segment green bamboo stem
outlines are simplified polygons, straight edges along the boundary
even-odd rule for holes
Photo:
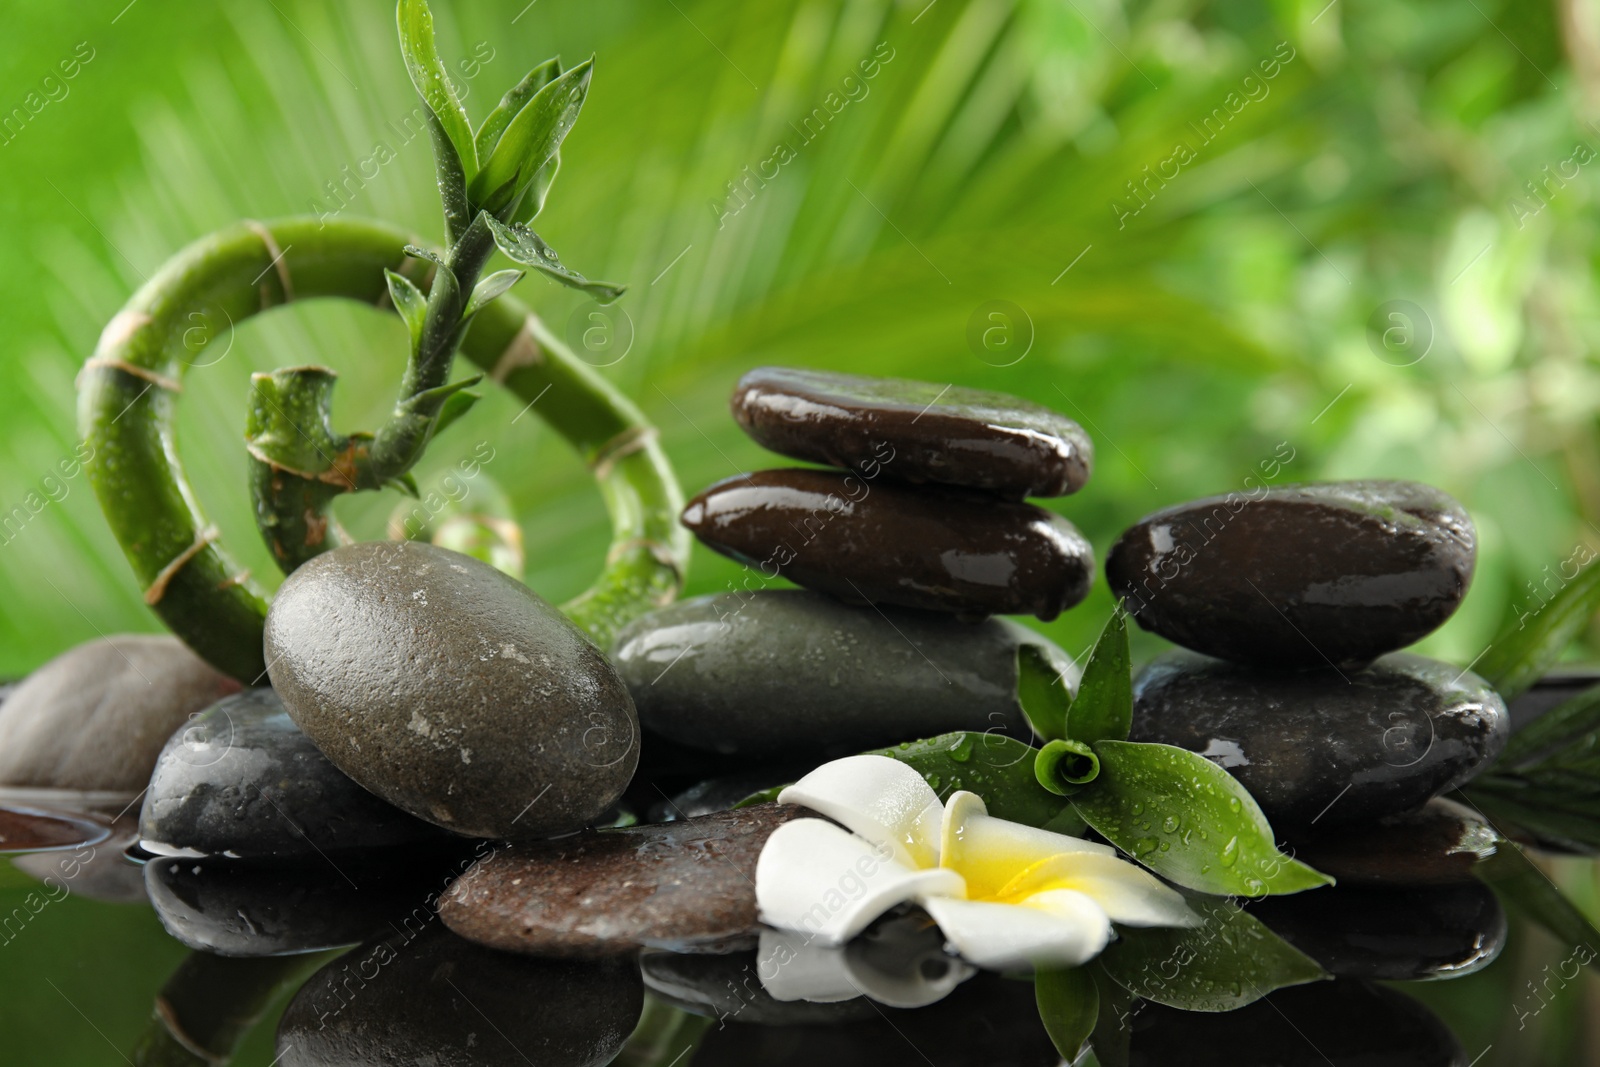
[[[85,469],[150,605],[170,629],[210,663],[245,682],[259,682],[264,673],[261,641],[268,597],[224,549],[183,473],[173,429],[183,373],[195,353],[183,343],[197,321],[237,323],[290,300],[335,297],[388,307],[384,268],[419,276],[427,264],[405,256],[406,232],[375,221],[293,218],[267,223],[243,223],[203,237],[172,258],[109,323],[80,378],[79,429],[94,453]],[[460,353],[509,389],[577,450],[594,474],[612,522],[613,536],[603,572],[589,589],[562,608],[604,648],[624,622],[676,596],[688,561],[687,533],[676,523],[683,497],[653,427],[636,406],[577,357],[531,311],[503,296],[480,312]]]

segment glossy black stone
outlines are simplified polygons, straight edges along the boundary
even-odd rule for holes
[[[565,616],[520,583],[472,558],[420,542],[366,542],[332,550],[304,564],[286,580],[268,614],[264,645],[272,682],[291,718],[335,765],[367,789],[405,811],[467,837],[532,838],[573,831],[601,816],[623,794],[638,760],[638,725],[629,693],[606,658]]]
[[[187,947],[226,956],[255,957],[301,953],[355,944],[390,928],[390,923],[430,924],[439,922],[434,907],[451,879],[465,869],[471,858],[413,857],[381,865],[359,863],[347,856],[343,865],[267,867],[224,860],[152,858],[144,867],[146,890],[166,931]]]
[[[1446,885],[1473,882],[1473,868],[1502,847],[1500,836],[1478,812],[1445,798],[1436,798],[1417,811],[1388,816],[1373,822],[1336,827],[1331,832],[1293,838],[1288,844],[1296,858],[1335,878],[1342,887],[1359,884],[1382,885]]]
[[[1188,1012],[1153,1004],[1138,1004],[1130,1020],[1131,1042],[1128,1067],[1426,1067],[1468,1067],[1468,1057],[1450,1030],[1422,1004],[1394,990],[1355,980],[1344,979],[1281,989],[1242,1009],[1225,1013]]]
[[[633,959],[580,962],[548,960],[499,953],[473,945],[434,925],[418,931],[406,929],[362,946],[326,965],[303,984],[283,1013],[276,1036],[281,1067],[529,1067],[599,1067],[611,1063],[634,1028],[643,1008],[643,987]]]
[[[173,735],[159,758],[140,812],[140,838],[146,850],[160,854],[227,856],[240,859],[316,860],[318,856],[453,841],[451,833],[410,815],[368,792],[335,767],[291,720],[272,688],[257,688],[229,697],[215,704]]]
[[[1459,606],[1473,575],[1476,547],[1474,526],[1462,506],[1439,490],[1412,482],[1362,481],[1289,486],[1198,500],[1151,514],[1123,533],[1107,555],[1106,574],[1114,595],[1123,598],[1141,626],[1189,649],[1241,663],[1278,667],[1354,666],[1413,643],[1441,625]]]
[[[756,758],[823,759],[958,730],[993,731],[1032,740],[1017,697],[1019,650],[1028,645],[1075,686],[1079,671],[1068,655],[1042,636],[1013,621],[993,618],[970,624],[945,615],[901,609],[861,610],[820,594],[797,590],[767,590],[686,600],[635,620],[619,634],[612,654],[647,730],[690,746]]]
[[[1423,886],[1341,885],[1293,895],[1268,897],[1248,903],[1249,910],[1274,931],[1336,976],[1373,980],[1398,981],[1462,977],[1490,965],[1504,946],[1508,930],[1506,916],[1492,890],[1480,883],[1468,882],[1455,885]]]
[[[1152,661],[1136,677],[1132,740],[1172,744],[1210,757],[1245,785],[1279,833],[1315,825],[1320,831],[1417,809],[1433,797],[1461,785],[1503,749],[1509,730],[1504,704],[1482,679],[1454,666],[1407,653],[1389,654],[1363,670],[1264,671],[1176,650]]]
[[[833,470],[771,470],[736,476],[712,485],[688,503],[681,521],[707,546],[757,569],[768,578],[780,576],[851,603],[884,604],[963,615],[1032,614],[1046,621],[1085,598],[1094,570],[1092,548],[1069,521],[1039,507],[964,490],[907,486]]]
[[[731,400],[732,413],[743,430],[764,447],[791,457],[914,483],[935,482],[986,490],[1015,499],[1031,496],[1057,496],[1077,491],[1090,479],[1094,449],[1079,424],[1043,406],[1005,394],[934,383],[765,366],[742,376]]]

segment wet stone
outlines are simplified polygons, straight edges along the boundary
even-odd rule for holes
[[[1245,785],[1279,833],[1315,825],[1319,832],[1420,808],[1431,798],[1463,784],[1502,750],[1509,732],[1504,703],[1480,677],[1451,665],[1407,653],[1390,654],[1361,670],[1264,671],[1179,651],[1153,659],[1136,677],[1132,740],[1172,744],[1211,758]]]
[[[1239,1010],[1223,1013],[1190,1012],[1148,1003],[1136,1005],[1130,1020],[1129,1067],[1329,1067],[1467,1067],[1468,1058],[1449,1028],[1422,1004],[1394,990],[1360,981],[1342,979],[1281,989]]]
[[[239,683],[210,667],[177,639],[164,636],[116,635],[77,646],[48,662],[15,687],[0,707],[0,785],[87,791],[127,792],[129,801],[144,788],[166,739],[193,714],[240,688]]]
[[[934,482],[985,490],[1012,498],[1058,496],[1078,491],[1090,478],[1093,456],[1091,441],[1077,423],[1043,406],[1000,393],[909,380],[880,378],[767,366],[746,373],[730,401],[734,417],[745,432],[765,448],[794,458],[854,470],[871,479],[882,475],[911,483]]]
[[[990,614],[1031,614],[1048,621],[1087,596],[1094,569],[1092,548],[1069,521],[1042,508],[966,490],[906,486],[832,470],[769,470],[716,482],[688,503],[681,520],[708,547],[754,567],[769,579],[778,576],[851,603],[885,604],[975,617]]]
[[[759,930],[753,877],[762,846],[780,824],[811,813],[793,805],[765,804],[677,822],[581,834],[545,844],[525,844],[502,849],[476,863],[447,893],[439,911],[448,926],[463,937],[497,949],[553,956],[601,956],[635,952],[642,948],[713,951],[736,946]]]
[[[728,810],[756,793],[794,782],[817,765],[809,760],[804,763],[770,767],[702,781],[655,804],[649,810],[649,822],[656,823],[679,821]]]
[[[1466,806],[1438,797],[1419,810],[1290,842],[1295,857],[1336,879],[1340,885],[1442,885],[1471,883],[1475,864],[1492,856],[1500,845],[1500,836],[1479,814]]]
[[[142,846],[155,854],[212,855],[243,859],[310,859],[350,851],[436,844],[454,836],[377,798],[335,767],[291,720],[272,688],[257,688],[226,698],[202,713],[170,738],[152,775],[139,820]]]
[[[1338,885],[1300,894],[1262,898],[1248,903],[1249,910],[1266,925],[1333,975],[1371,980],[1399,981],[1462,977],[1490,965],[1504,947],[1508,930],[1506,916],[1492,890],[1479,882],[1439,886],[1404,886]]]
[[[1123,598],[1142,627],[1189,649],[1241,663],[1280,667],[1356,666],[1420,640],[1451,616],[1468,590],[1475,564],[1475,530],[1464,508],[1441,491],[1412,482],[1356,481],[1283,487],[1198,500],[1151,514],[1123,533],[1107,556],[1106,573],[1114,595]]]
[[[646,988],[656,997],[682,1010],[726,1022],[779,1026],[790,1025],[814,1025],[825,1026],[873,1019],[880,1009],[862,997],[836,1002],[779,1001],[771,996],[760,979],[757,951],[749,950],[725,954],[647,953],[640,960]]]
[[[341,865],[267,867],[230,861],[156,858],[144,864],[145,887],[166,932],[188,947],[225,956],[258,957],[302,953],[355,944],[404,922],[425,924],[438,921],[433,908],[439,894],[465,863],[435,858],[428,864],[414,860],[376,865],[346,861]]]
[[[638,727],[630,695],[604,655],[560,612],[517,581],[470,557],[418,542],[367,542],[327,552],[300,567],[283,585],[268,615],[264,645],[273,684],[293,720],[339,769],[390,804],[459,834],[491,838],[533,838],[577,830],[610,809],[626,788],[638,759]]]
[[[408,927],[360,947],[326,965],[305,982],[286,1008],[278,1025],[276,1050],[282,1067],[390,1067],[401,1064],[434,1067],[596,1067],[612,1062],[639,1020],[645,1002],[637,965],[631,960],[580,961],[537,959],[494,952],[457,938],[436,924],[416,931]]]
[[[754,757],[826,758],[958,730],[993,731],[1032,740],[1017,697],[1019,650],[1033,647],[1075,686],[1079,671],[1069,656],[1043,637],[1010,620],[992,619],[970,624],[944,615],[893,608],[862,610],[805,590],[771,590],[702,597],[678,603],[634,621],[620,633],[612,654],[647,730],[689,746]]]

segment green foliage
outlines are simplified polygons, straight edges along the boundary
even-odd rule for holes
[[[872,754],[889,756],[916,768],[943,801],[959,789],[981,795],[991,816],[1069,834],[1082,833],[1082,823],[1071,816],[1064,799],[1041,787],[1034,774],[1035,749],[1021,742],[999,735],[974,732],[956,732],[876,751]]]
[[[1056,1049],[1067,1063],[1073,1063],[1083,1045],[1093,1031],[1099,1015],[1100,1005],[1092,970],[1086,966],[1067,969],[1038,970],[1034,977],[1036,1000],[1041,1020]]]
[[[1476,670],[1508,700],[1529,688],[1554,665],[1600,609],[1600,567],[1586,566],[1543,603],[1522,614],[1498,636],[1476,665]]]
[[[1019,647],[1017,664],[1018,678],[1017,689],[1020,706],[1035,734],[1047,741],[1066,737],[1067,714],[1072,702],[1072,694],[1065,680],[1045,653],[1037,645],[1025,644]]]
[[[584,292],[603,305],[613,302],[624,293],[624,287],[604,282],[592,282],[562,265],[555,251],[538,235],[521,223],[505,224],[488,215],[490,228],[499,249],[509,258],[522,265],[533,269],[565,286]]]
[[[1576,950],[1577,961],[1600,974],[1600,931],[1562,892],[1545,872],[1534,865],[1514,841],[1501,840],[1494,855],[1474,865],[1472,874],[1492,888],[1504,903],[1550,932],[1564,945]]]
[[[1230,901],[1191,894],[1189,904],[1203,921],[1195,928],[1140,928],[1119,930],[1120,937],[1099,958],[1106,974],[1135,996],[1182,1010],[1213,1012],[1228,1011],[1250,1004],[1276,989],[1328,978],[1321,967]]]
[[[1104,628],[1087,663],[1079,689],[1068,714],[1066,735],[1078,741],[1091,744],[1102,740],[1125,741],[1130,733],[1132,721],[1131,667],[1125,611],[1119,605]]]
[[[590,59],[560,74],[537,90],[508,122],[469,188],[469,194],[476,205],[493,215],[504,217],[514,212],[539,172],[556,157],[562,142],[573,126],[586,98],[593,71],[593,63]]]

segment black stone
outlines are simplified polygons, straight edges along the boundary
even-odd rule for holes
[[[366,944],[325,966],[305,982],[283,1013],[276,1035],[281,1067],[530,1067],[599,1067],[612,1062],[634,1028],[643,1009],[643,987],[633,959],[579,962],[547,960],[496,953],[457,938],[435,924],[419,932],[405,930]]]
[[[410,815],[366,791],[333,765],[292,721],[273,690],[262,687],[224,698],[171,737],[152,775],[139,820],[142,847],[157,854],[208,855],[241,859],[318,860],[321,855],[428,844],[455,839],[449,832]]]
[[[1070,657],[1042,636],[1011,620],[991,619],[969,624],[944,615],[893,608],[863,611],[819,594],[795,590],[767,590],[746,594],[726,594],[683,601],[634,621],[618,635],[613,655],[646,729],[689,746],[759,758],[826,758],[958,730],[993,731],[1029,740],[1033,737],[1017,698],[1019,650],[1031,646],[1075,687],[1078,671]]]
[[[725,954],[647,953],[640,958],[646,988],[656,997],[689,1013],[715,1018],[721,1026],[730,1023],[769,1025],[829,1025],[873,1019],[880,1009],[862,996],[839,1002],[776,1001],[765,989],[759,976],[757,952],[752,950]]]
[[[1373,980],[1396,981],[1462,977],[1488,966],[1499,955],[1507,936],[1507,919],[1493,891],[1479,882],[1452,885],[1418,886],[1341,885],[1287,896],[1264,897],[1248,903],[1249,910],[1275,932],[1336,976]]]
[[[1075,527],[1063,517],[1028,503],[1002,500],[975,491],[902,485],[833,470],[771,470],[736,476],[712,485],[688,503],[681,521],[708,547],[757,568],[768,578],[780,576],[851,603],[885,604],[961,615],[1032,614],[1048,621],[1087,596],[1094,569],[1092,549]]]
[[[1106,573],[1113,593],[1123,599],[1141,626],[1189,649],[1242,663],[1279,667],[1357,665],[1413,643],[1441,625],[1459,606],[1473,575],[1476,545],[1473,524],[1462,506],[1439,490],[1412,482],[1362,481],[1291,486],[1197,500],[1149,515],[1121,535],[1107,556]]]
[[[693,1067],[877,1067],[931,1063],[941,1067],[1057,1067],[1062,1060],[1040,1021],[1032,983],[980,973],[938,1003],[917,1009],[881,1008],[878,1015],[866,1021],[833,1025],[741,1025],[736,1021],[708,1030],[692,1061]]]
[[[399,924],[437,924],[435,905],[451,879],[471,864],[470,856],[451,860],[431,855],[375,865],[358,863],[348,856],[343,864],[325,863],[319,867],[267,867],[224,860],[154,858],[144,865],[145,884],[151,901],[167,933],[186,946],[224,956],[253,957],[301,953],[355,944]]]
[[[265,646],[272,682],[292,719],[336,766],[370,791],[414,815],[468,837],[534,838],[576,830],[602,815],[623,794],[638,760],[638,726],[629,692],[599,649],[562,614],[520,583],[472,558],[419,542],[368,542],[335,549],[304,564],[285,581],[267,617]]]
[[[1172,744],[1210,757],[1244,784],[1280,833],[1314,825],[1321,830],[1417,809],[1433,797],[1463,784],[1501,751],[1509,733],[1504,703],[1481,678],[1454,666],[1407,653],[1389,654],[1363,670],[1264,671],[1178,651],[1154,659],[1136,677],[1132,740]]]
[[[1243,1008],[1227,1013],[1189,1012],[1152,1004],[1139,1004],[1130,1019],[1131,1039],[1128,1067],[1430,1067],[1468,1067],[1468,1058],[1450,1030],[1424,1006],[1395,990],[1359,981],[1343,979],[1281,989]]]
[[[1333,832],[1295,838],[1289,843],[1296,858],[1335,878],[1340,885],[1447,885],[1473,882],[1473,867],[1503,846],[1500,836],[1477,811],[1443,798],[1436,798],[1417,811],[1384,817],[1376,821],[1334,828]]]
[[[1077,423],[1041,405],[1004,394],[941,384],[766,366],[749,372],[740,381],[731,400],[733,415],[745,432],[766,448],[799,459],[911,482],[937,482],[986,490],[1015,499],[1031,496],[1057,496],[1078,491],[1090,478],[1093,456],[1091,441]]]

